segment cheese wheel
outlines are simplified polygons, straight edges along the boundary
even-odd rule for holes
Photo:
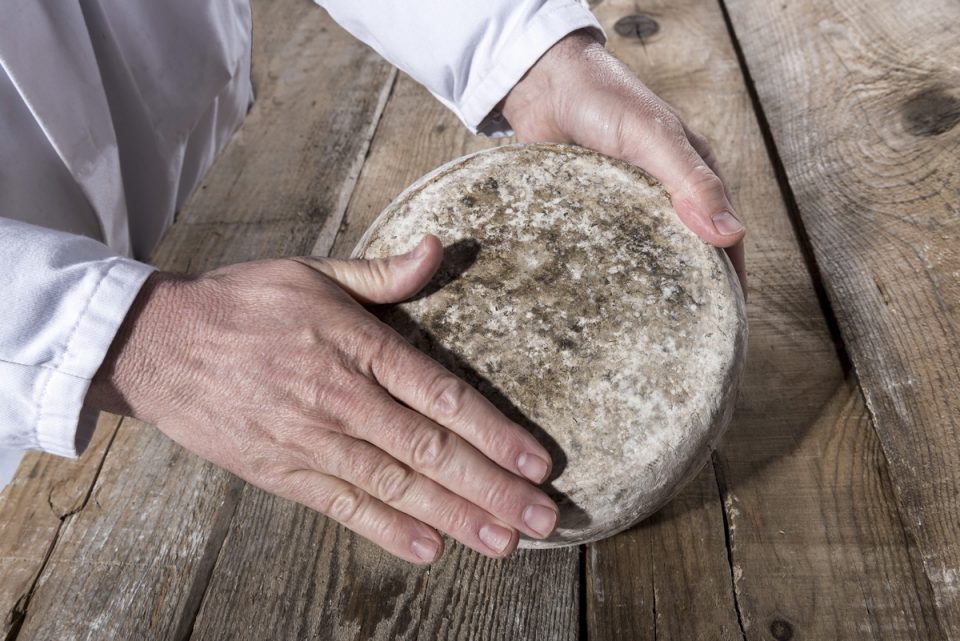
[[[444,261],[433,281],[414,299],[381,311],[381,317],[412,343],[481,391],[506,415],[533,433],[553,455],[554,472],[544,487],[561,508],[557,530],[546,540],[521,539],[521,547],[555,547],[597,540],[623,530],[659,509],[702,467],[731,418],[745,354],[747,328],[743,298],[733,268],[724,253],[698,239],[679,219],[663,186],[636,167],[576,146],[542,144],[505,146],[460,158],[421,178],[387,207],[359,242],[353,257],[372,258],[406,252],[427,233],[437,235],[445,245]]]

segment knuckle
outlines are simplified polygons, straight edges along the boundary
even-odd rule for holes
[[[342,377],[333,374],[323,380],[312,384],[310,393],[307,401],[310,415],[318,417],[323,424],[325,428],[338,432],[347,433],[350,422],[349,418],[357,413],[359,401],[358,386]]]
[[[407,496],[414,481],[414,473],[406,466],[397,462],[389,462],[378,471],[375,483],[377,497],[387,504],[395,504]]]
[[[448,460],[453,450],[453,438],[450,432],[443,429],[426,429],[417,437],[412,450],[412,460],[416,469],[427,470],[435,470],[443,467]]]
[[[330,517],[341,523],[346,524],[351,523],[361,511],[364,499],[360,491],[354,488],[346,488],[335,493],[329,497],[322,511]]]
[[[392,277],[390,265],[390,258],[384,259],[376,259],[365,261],[367,268],[364,272],[367,279],[370,285],[378,287],[382,287],[386,285],[390,282]]]
[[[429,393],[428,405],[435,416],[441,419],[450,419],[460,416],[466,404],[467,398],[469,392],[467,384],[454,376],[446,373],[437,378],[431,387]]]
[[[685,138],[685,129],[681,120],[670,108],[663,104],[659,103],[654,103],[650,108],[647,114],[648,121],[650,122],[656,131],[665,136],[673,138],[681,136]]]
[[[687,183],[691,191],[700,193],[709,192],[716,192],[722,195],[723,191],[723,183],[716,173],[705,164],[699,164],[690,171],[687,178]]]
[[[487,506],[493,509],[494,512],[506,514],[511,514],[519,509],[524,502],[519,498],[521,493],[517,491],[521,481],[514,480],[501,479],[488,485],[484,492],[484,497]]]
[[[477,528],[476,520],[473,515],[473,511],[468,503],[464,501],[457,501],[443,510],[441,517],[442,529],[446,532],[452,534],[474,532]]]
[[[682,122],[677,117],[672,114],[663,117],[663,123],[661,124],[661,128],[668,138],[679,140],[682,139],[686,139],[686,132]]]
[[[378,320],[373,322],[362,322],[351,327],[349,334],[345,336],[343,341],[345,348],[355,362],[366,372],[370,372],[374,360],[383,360],[390,357],[395,352],[394,338]]]

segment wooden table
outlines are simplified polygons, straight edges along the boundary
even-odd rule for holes
[[[580,548],[520,553],[496,563],[452,543],[441,561],[427,570],[396,561],[322,516],[254,489],[186,452],[139,421],[104,415],[90,450],[77,462],[30,454],[0,498],[0,633],[11,639],[596,639],[960,639],[960,5],[954,0],[721,0],[592,0],[593,8],[611,35],[609,47],[714,143],[736,202],[751,228],[747,243],[751,279],[749,364],[734,424],[708,467],[662,512],[622,535]],[[371,219],[408,183],[448,159],[496,143],[472,137],[420,87],[345,34],[308,1],[256,1],[254,78],[259,97],[247,121],[171,229],[153,259],[163,269],[197,272],[235,261],[308,253],[346,255]]]

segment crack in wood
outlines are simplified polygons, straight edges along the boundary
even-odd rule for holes
[[[179,641],[185,641],[192,637],[194,627],[213,573],[221,554],[245,484],[240,478],[233,478],[225,493],[223,504],[218,512],[198,565],[199,569],[185,600],[182,616],[173,638]]]
[[[728,513],[726,501],[728,494],[728,489],[721,465],[716,453],[711,453],[711,460],[714,471],[721,507],[724,531],[724,536],[732,590],[732,596],[738,624],[742,638],[746,641],[747,637],[745,630],[744,620],[740,605],[740,596],[738,591],[732,545],[732,533],[731,514]]]
[[[52,512],[60,520],[56,531],[44,555],[37,573],[25,592],[19,598],[10,614],[10,627],[3,641],[16,641],[26,619],[30,603],[62,534],[66,520],[78,514],[87,506],[96,486],[107,456],[122,425],[122,419],[120,424],[114,429],[105,447],[89,486],[80,504],[62,515],[58,514],[52,499],[53,488],[48,495],[47,500]]]
[[[651,580],[652,586],[651,590],[652,596],[652,611],[653,633],[653,641],[656,641],[658,634],[657,607],[657,591],[656,568],[656,564],[655,561],[652,565]]]
[[[421,595],[421,605],[422,603],[423,596],[427,594],[427,588],[430,582],[430,576],[433,565],[429,565],[426,569],[424,576],[422,589],[420,593]],[[420,637],[420,633],[424,617],[422,609],[421,610],[420,615],[417,619],[416,626],[413,637],[411,637],[419,641]]]
[[[921,606],[926,603],[936,603],[935,592],[932,582],[926,570],[926,566],[923,561],[914,554],[909,554],[909,560],[913,568],[913,576],[923,576],[923,585],[915,585],[917,592],[925,591],[925,598],[921,600]],[[899,500],[891,500],[897,520],[904,537],[908,544],[908,549],[919,550],[919,544],[912,530],[908,528],[904,518],[903,511]],[[889,472],[890,466],[886,451],[881,443],[879,450],[883,465],[879,472],[885,486],[895,491],[893,482]],[[939,639],[947,639],[938,607],[923,613],[931,618],[940,634]],[[865,402],[868,407],[870,429],[876,431],[874,416],[869,408],[869,404]],[[858,379],[857,383],[859,392],[865,400],[866,396]]]
[[[588,545],[580,545],[578,561],[579,562],[578,585],[578,638],[582,641],[589,640],[588,609],[587,594],[588,590],[587,563],[587,555]]]

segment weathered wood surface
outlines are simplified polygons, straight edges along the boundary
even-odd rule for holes
[[[194,637],[200,639],[262,638],[392,639],[515,639],[572,640],[578,638],[579,556],[577,549],[556,550],[548,553],[522,552],[502,562],[492,561],[448,539],[444,558],[428,570],[402,563],[311,511],[250,488],[245,492],[198,617]],[[381,119],[341,229],[332,247],[321,237],[313,252],[347,257],[362,231],[393,197],[426,172],[452,158],[496,143],[469,135],[456,119],[410,78],[401,75]]]
[[[102,414],[88,449],[81,459],[71,460],[33,451],[25,456],[13,481],[0,492],[0,616],[0,639],[15,634],[21,624],[35,584],[60,533],[65,520],[86,506],[90,491],[108,447],[116,432],[121,419],[117,416]]]
[[[308,3],[289,5],[282,11],[264,2],[255,5],[255,23],[269,25],[262,35],[255,29],[256,70],[259,98],[244,125],[164,239],[153,262],[169,270],[200,271],[238,260],[308,253],[326,222],[336,229],[396,71],[341,30],[324,13]],[[193,457],[151,427],[126,419],[108,454],[87,505],[69,517],[27,607],[19,639],[119,638],[125,639],[182,638],[187,637],[243,486],[233,477]]]
[[[960,4],[952,0],[917,2],[769,2],[762,0],[727,0],[729,13],[842,333],[887,458],[904,525],[917,544],[925,575],[935,597],[938,615],[949,638],[960,639],[960,308],[960,17]]]
[[[626,0],[606,0],[594,8],[612,39],[608,46],[713,142],[734,197],[748,224],[747,253],[751,284],[748,362],[737,415],[710,468],[656,518],[621,536],[590,546],[587,600],[590,639],[781,638],[939,638],[931,595],[916,572],[918,559],[901,527],[882,455],[856,387],[847,382],[781,195],[719,5],[699,0],[646,2],[634,24],[646,25],[647,35],[615,28],[618,21],[637,15],[636,3]]]
[[[89,453],[78,464],[32,454],[0,498],[0,600],[3,638],[599,639],[960,638],[960,570],[957,335],[960,123],[958,7],[944,0],[921,3],[766,3],[759,0],[726,0],[738,41],[732,43],[719,5],[710,0],[591,1],[610,34],[611,47],[714,142],[748,227],[748,259],[752,282],[750,363],[736,420],[711,465],[660,514],[630,531],[579,551],[523,552],[503,563],[487,560],[450,541],[443,559],[428,570],[404,565],[317,514],[254,489],[194,458],[141,422],[106,418]],[[309,2],[254,2],[257,105],[159,248],[154,262],[167,269],[198,271],[239,260],[310,252],[346,255],[381,208],[410,182],[443,161],[495,142],[473,138],[424,91],[339,30]],[[857,372],[848,372],[832,337],[792,225],[811,246]],[[792,189],[784,205],[733,46],[743,50],[773,142]],[[790,222],[794,196],[802,219]]]

